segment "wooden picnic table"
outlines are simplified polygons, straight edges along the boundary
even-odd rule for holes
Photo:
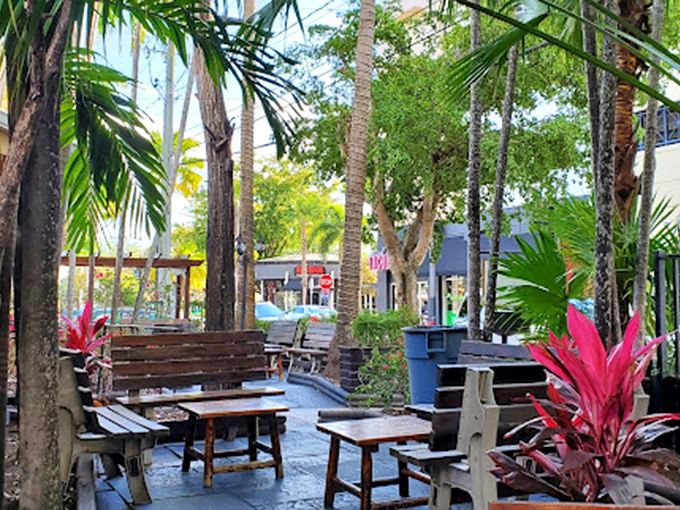
[[[324,502],[326,507],[333,507],[336,492],[348,492],[360,498],[360,510],[368,510],[386,508],[406,508],[427,504],[428,497],[409,498],[409,484],[408,479],[413,478],[429,484],[429,478],[424,474],[410,470],[406,462],[398,462],[398,477],[373,480],[372,471],[372,454],[379,449],[380,445],[386,443],[406,444],[407,441],[427,441],[431,428],[431,422],[411,416],[385,416],[361,420],[349,420],[317,424],[317,429],[331,435]],[[351,483],[339,478],[338,473],[339,452],[341,440],[360,447],[362,452],[361,465],[361,482]],[[386,502],[371,502],[372,488],[398,484],[401,498],[408,498]]]
[[[182,472],[188,472],[192,461],[199,460],[204,461],[204,487],[212,487],[214,474],[260,469],[274,467],[277,479],[283,478],[284,474],[279,433],[276,413],[289,411],[289,407],[261,398],[236,399],[184,403],[177,406],[189,413],[189,429],[186,436],[182,467]],[[215,436],[215,419],[245,417],[248,431],[248,448],[238,450],[214,451]],[[258,418],[268,420],[271,438],[271,446],[261,443],[258,439]],[[198,420],[205,420],[205,448],[202,452],[194,447],[194,439]],[[249,455],[249,462],[219,466],[214,466],[214,458],[238,456]],[[262,451],[271,455],[272,459],[264,461],[257,461],[258,451]]]

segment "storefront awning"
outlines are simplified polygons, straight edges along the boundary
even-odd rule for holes
[[[292,278],[288,280],[288,281],[282,288],[281,290],[286,291],[297,291],[301,292],[302,290],[302,285],[301,278]]]

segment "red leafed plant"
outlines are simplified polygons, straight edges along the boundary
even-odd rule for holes
[[[88,373],[92,373],[97,366],[105,368],[111,368],[110,359],[99,355],[98,349],[108,341],[112,335],[110,334],[103,335],[103,329],[109,316],[103,316],[93,323],[92,320],[92,305],[89,300],[85,306],[81,315],[74,322],[66,317],[61,317],[66,328],[63,330],[62,345],[66,348],[79,351],[84,354]]]
[[[637,477],[663,488],[677,488],[680,475],[680,456],[669,450],[654,447],[652,443],[659,436],[673,430],[666,422],[680,419],[678,414],[656,414],[634,418],[635,391],[641,384],[656,347],[665,337],[658,338],[636,350],[634,345],[640,322],[638,313],[628,324],[623,340],[607,352],[593,323],[570,305],[568,311],[568,329],[571,337],[558,338],[551,333],[548,342],[528,346],[532,356],[547,369],[548,400],[540,401],[529,395],[538,413],[538,417],[525,423],[508,433],[508,437],[528,426],[534,426],[539,430],[528,443],[520,442],[520,450],[539,467],[539,471],[531,471],[500,451],[494,450],[488,453],[498,468],[492,471],[500,481],[515,489],[530,493],[545,493],[564,501],[608,502],[631,505],[633,496],[627,477]]]

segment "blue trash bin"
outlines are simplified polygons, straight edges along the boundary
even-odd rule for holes
[[[467,327],[409,327],[404,329],[405,356],[407,360],[409,372],[409,382],[412,404],[430,404],[434,402],[434,395],[436,387],[437,365],[444,363],[456,363],[461,343],[467,336]]]

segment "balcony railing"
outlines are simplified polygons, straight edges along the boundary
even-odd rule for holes
[[[661,106],[658,111],[657,122],[656,147],[680,143],[680,113],[669,110],[667,106]],[[645,128],[647,123],[647,112],[644,111],[637,114],[641,128]],[[644,149],[644,143],[642,140],[639,145],[639,150]]]

